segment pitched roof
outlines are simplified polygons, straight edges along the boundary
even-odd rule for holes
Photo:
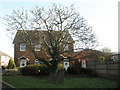
[[[102,52],[97,50],[87,49],[83,49],[85,50],[82,50],[78,52],[74,52],[71,57],[74,57],[74,59],[81,58],[89,58],[94,59],[102,54]]]
[[[33,43],[38,43],[38,42],[43,40],[43,36],[46,40],[47,41],[49,41],[50,36],[48,32],[49,31],[41,30],[18,30],[16,34],[14,39],[13,44],[18,44],[22,42],[27,41],[28,41],[30,38]],[[61,32],[62,33],[69,35],[70,39],[69,37],[69,41],[73,42],[73,40],[69,33],[70,32],[63,31],[65,32],[61,31],[63,32],[59,31],[52,31],[50,32],[52,36],[52,38],[56,38],[60,36],[61,34],[62,36]]]

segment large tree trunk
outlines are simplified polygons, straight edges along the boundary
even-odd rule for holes
[[[56,70],[55,72],[51,72],[48,78],[48,82],[51,83],[62,83],[64,79],[64,69],[60,69],[62,70]]]

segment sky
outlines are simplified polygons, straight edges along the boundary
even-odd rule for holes
[[[120,0],[0,0],[0,17],[4,17],[4,16],[8,14],[8,15],[11,14],[12,10],[14,10],[24,8],[29,10],[30,9],[34,8],[34,6],[41,6],[45,7],[50,6],[54,3],[56,4],[60,4],[64,6],[69,6],[72,4],[74,4],[74,6],[80,14],[83,17],[87,20],[87,24],[92,27],[93,31],[96,36],[99,43],[99,46],[95,49],[99,50],[103,48],[103,47],[107,47],[111,49],[112,52],[117,52],[118,50],[118,1]],[[4,21],[0,18],[0,51],[2,51],[13,57],[14,57],[14,45],[12,44],[12,40],[8,36],[6,30],[5,32],[5,28]]]

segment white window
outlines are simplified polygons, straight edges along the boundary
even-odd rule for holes
[[[36,44],[35,47],[35,51],[40,51],[41,44],[40,46],[40,44]]]
[[[20,51],[26,51],[26,44],[22,43],[20,45]]]

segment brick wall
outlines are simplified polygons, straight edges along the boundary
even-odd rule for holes
[[[34,56],[28,48],[26,46],[26,51],[20,51],[20,49],[19,45],[15,45],[14,48],[14,60],[17,66],[19,67],[20,63],[19,64],[18,57],[19,59],[22,55],[23,56],[29,59],[30,64],[34,64],[36,59],[35,58]],[[37,53],[40,57],[46,59],[44,60],[49,60],[50,58],[49,56],[48,58],[43,50],[39,51],[37,51]],[[69,45],[70,50],[72,47],[73,49],[73,45]],[[42,46],[42,48],[43,48],[43,47]]]
[[[26,47],[26,51],[20,51],[19,45],[15,45],[14,48],[14,59],[17,66],[19,66],[19,64],[18,57],[19,59],[22,55],[23,56],[29,59],[29,63],[32,64],[34,64],[36,59],[35,58],[31,51],[27,48]],[[39,57],[41,57],[47,60],[49,59],[43,51],[37,51],[37,54],[41,56]]]

